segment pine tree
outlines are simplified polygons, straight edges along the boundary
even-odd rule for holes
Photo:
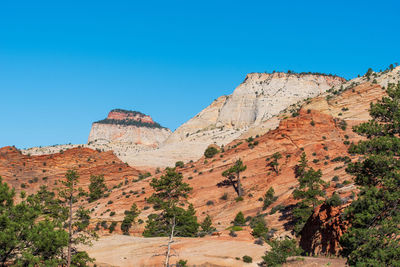
[[[325,195],[321,187],[326,183],[321,179],[322,175],[321,169],[316,171],[307,164],[306,154],[303,151],[299,164],[295,168],[295,176],[299,182],[299,187],[293,191],[293,197],[296,199],[301,201],[297,203],[295,208],[293,209],[294,229],[295,233],[299,234],[308,218],[312,213],[316,206],[323,202],[317,197],[321,197]]]
[[[365,75],[367,78],[367,80],[370,80],[370,77],[373,72],[372,68],[369,68],[366,73]]]
[[[263,202],[263,210],[266,210],[271,204],[277,200],[277,197],[273,194],[275,193],[273,188],[271,186],[265,194]]]
[[[133,203],[129,211],[127,209],[124,213],[125,215],[124,219],[121,224],[121,229],[124,235],[129,235],[129,230],[137,217],[139,216],[140,212],[135,203]]]
[[[268,167],[269,165],[273,171],[277,174],[279,174],[279,164],[278,160],[282,158],[282,156],[280,152],[277,152],[272,155],[272,160],[268,163]]]
[[[240,210],[240,213],[239,211],[235,217],[233,222],[235,226],[241,226],[245,225],[246,221],[243,213]]]
[[[99,175],[97,176],[93,175],[90,177],[89,194],[89,201],[91,202],[99,199],[104,196],[104,192],[107,191],[107,187],[104,182],[104,177],[103,175]]]
[[[67,264],[65,254],[65,248],[67,248],[69,243],[69,233],[64,229],[65,223],[68,218],[68,209],[56,195],[56,194],[43,185],[37,193],[27,197],[25,193],[21,192],[20,200],[18,204],[14,203],[15,192],[9,188],[7,184],[2,182],[0,176],[0,266],[8,265],[27,266],[64,266]],[[87,266],[87,263],[93,261],[88,256],[86,252],[80,251],[75,251],[71,258],[71,265],[76,266]],[[74,228],[78,231],[83,228],[88,224],[89,220],[88,214],[83,210],[77,209],[77,216],[81,219],[74,224]],[[75,244],[79,244],[83,240],[75,239]]]
[[[196,235],[198,230],[199,224],[197,223],[197,219],[193,205],[189,205],[187,210],[177,206],[180,204],[185,204],[189,193],[192,189],[188,184],[182,182],[183,178],[182,174],[176,172],[174,168],[167,168],[166,173],[159,178],[153,178],[150,184],[156,192],[148,199],[148,202],[153,204],[154,209],[160,211],[160,213],[149,215],[146,227],[143,235],[147,237],[154,236],[169,236],[167,247],[165,266],[169,266],[170,251],[174,236],[187,236],[191,237]]]
[[[351,226],[341,239],[341,244],[343,248],[343,254],[347,257],[349,265],[372,266],[400,266],[400,244],[399,240],[400,232],[400,205],[400,140],[399,136],[400,130],[400,84],[388,84],[387,95],[375,104],[371,103],[369,111],[372,119],[353,128],[355,132],[367,138],[367,140],[360,141],[355,145],[351,145],[348,152],[362,156],[358,161],[350,163],[346,171],[354,176],[355,184],[360,188],[356,200],[345,210],[345,218],[349,221]]]
[[[65,176],[65,179],[60,181],[63,187],[58,189],[58,195],[60,199],[60,202],[68,208],[68,218],[65,222],[68,229],[68,239],[67,262],[67,267],[71,266],[72,259],[73,255],[72,254],[78,251],[75,246],[79,244],[90,244],[92,239],[98,236],[92,231],[88,229],[90,218],[90,212],[81,205],[74,208],[73,204],[77,202],[88,194],[81,188],[77,188],[79,176],[77,172],[73,170],[68,170]],[[87,255],[87,262],[91,260]]]
[[[202,229],[205,234],[210,234],[216,230],[216,228],[212,226],[212,220],[210,216],[208,214],[200,225]]]
[[[227,178],[227,179],[219,183],[218,186],[230,185],[234,187],[235,190],[238,195],[240,198],[243,194],[243,189],[241,184],[240,173],[246,170],[247,166],[243,164],[242,160],[240,159],[238,160],[237,160],[233,166],[226,170],[222,173],[222,176]]]

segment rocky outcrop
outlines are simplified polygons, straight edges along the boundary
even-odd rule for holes
[[[116,155],[123,157],[128,150],[131,153],[135,153],[139,151],[157,148],[172,132],[168,129],[163,127],[159,124],[153,121],[152,117],[136,111],[129,111],[120,109],[116,109],[109,112],[108,116],[106,119],[93,123],[88,140],[88,145],[97,148],[105,150],[113,150]]]
[[[253,134],[262,134],[277,127],[280,119],[272,117],[302,100],[316,96],[335,86],[339,86],[345,79],[335,76],[317,74],[259,73],[252,73],[247,75],[243,83],[236,88],[232,95],[220,97],[190,120],[174,131],[158,149],[151,151],[146,151],[131,155],[127,155],[126,160],[136,166],[149,165],[165,166],[170,165],[179,160],[187,161],[199,159],[209,144],[224,145],[240,137],[249,131]]]
[[[339,242],[340,238],[347,229],[347,222],[343,221],[341,216],[344,209],[343,207],[333,207],[326,204],[322,204],[316,208],[311,216],[306,223],[301,233],[300,245],[304,251],[312,255],[339,255],[340,250],[340,246]]]
[[[93,123],[89,137],[88,144],[111,144],[123,143],[120,145],[128,145],[130,144],[146,146],[152,148],[156,148],[169,136],[170,132],[168,129],[162,128],[156,128],[140,127],[128,125],[110,124],[97,123]]]

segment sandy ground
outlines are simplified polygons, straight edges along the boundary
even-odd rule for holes
[[[345,259],[337,258],[333,258],[313,257],[293,257],[288,260],[286,264],[282,265],[285,267],[315,267],[324,266],[337,267],[341,267],[348,266],[345,264],[346,260]]]
[[[180,259],[184,259],[188,261],[188,266],[207,267],[237,267],[241,266],[256,267],[261,260],[261,256],[269,249],[268,245],[261,246],[253,244],[251,240],[244,233],[233,240],[230,236],[209,236],[202,238],[175,238],[176,242],[172,245],[173,251],[173,256],[170,263],[174,264]],[[118,266],[123,267],[133,266],[136,267],[143,266],[144,267],[163,266],[167,238],[149,238],[119,235],[113,235],[111,236],[103,237],[97,241],[89,248],[85,248],[91,257],[95,257],[97,266],[104,267]],[[293,267],[309,267],[326,266],[341,267],[345,266],[345,259],[331,258],[301,257],[290,258],[284,266]],[[244,263],[241,258],[245,255],[253,257],[253,263]]]
[[[208,236],[203,238],[177,238],[172,247],[174,256],[171,259],[170,264],[176,263],[180,259],[188,260],[188,266],[230,266],[234,267],[239,266],[258,266],[257,263],[261,261],[261,257],[268,248],[268,245],[261,246],[240,238],[234,241],[229,238]],[[85,249],[91,257],[95,257],[98,266],[162,266],[165,258],[164,254],[166,249],[166,238],[148,238],[118,235],[104,237],[95,242],[92,247]],[[244,255],[253,257],[253,263],[245,263],[241,260]],[[236,259],[238,256],[240,260]]]

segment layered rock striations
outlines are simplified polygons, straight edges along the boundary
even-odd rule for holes
[[[139,151],[157,148],[171,133],[170,130],[153,121],[152,117],[136,111],[130,111],[119,109],[111,110],[106,119],[93,123],[88,140],[88,145],[106,150],[113,150],[116,155],[122,157],[127,153],[135,153]]]
[[[336,76],[319,74],[268,73],[252,73],[247,75],[243,83],[238,86],[231,95],[220,97],[190,120],[181,126],[166,139],[159,149],[142,152],[131,157],[127,156],[127,161],[135,165],[147,165],[157,164],[163,166],[170,165],[179,160],[187,161],[198,159],[209,144],[224,145],[238,138],[249,131],[255,134],[262,134],[278,126],[279,118],[271,119],[290,106],[309,98],[314,97],[330,89],[343,83],[345,79]]]
[[[110,188],[123,182],[127,179],[136,179],[139,175],[139,171],[131,167],[124,163],[110,151],[102,152],[88,148],[78,147],[60,151],[56,153],[47,155],[25,155],[20,151],[14,147],[2,147],[0,150],[0,177],[11,186],[18,191],[23,190],[29,193],[37,191],[43,184],[51,188],[56,187],[58,180],[63,178],[68,170],[75,169],[80,176],[80,186],[86,188],[88,187],[91,175],[104,175],[106,184]]]

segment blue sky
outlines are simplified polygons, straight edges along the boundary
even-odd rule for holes
[[[216,0],[212,1],[100,1],[35,1],[1,0],[0,5],[0,89],[1,95],[0,114],[0,146],[15,145],[21,148],[40,145],[49,145],[65,143],[86,143],[92,121],[103,119],[111,108],[122,108],[136,110],[149,114],[162,125],[174,129],[192,117],[221,95],[230,94],[249,72],[270,72],[274,70],[316,71],[336,74],[349,78],[362,74],[370,67],[377,70],[386,68],[389,64],[400,61],[400,23],[399,16],[400,4],[398,0],[388,1],[233,1]]]

